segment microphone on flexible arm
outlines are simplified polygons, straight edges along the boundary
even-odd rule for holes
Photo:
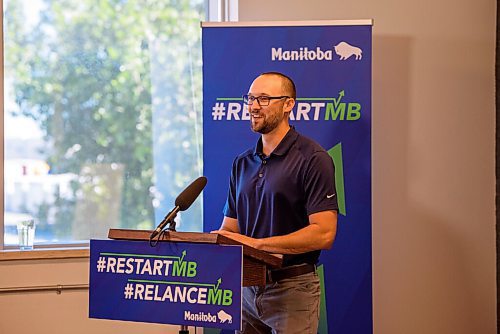
[[[166,227],[168,223],[172,224],[173,220],[176,216],[179,211],[184,211],[188,209],[196,199],[207,184],[207,177],[201,176],[195,180],[180,193],[175,200],[175,206],[173,210],[169,212],[154,231],[150,234],[150,241],[156,236]]]

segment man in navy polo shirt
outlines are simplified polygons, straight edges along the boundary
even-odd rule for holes
[[[268,273],[268,282],[265,287],[246,287],[243,291],[243,333],[317,333],[319,317],[320,283],[315,268],[321,250],[330,248],[335,238],[338,206],[334,180],[334,168],[332,159],[322,147],[312,140],[299,134],[289,123],[289,116],[295,104],[296,96],[295,85],[289,77],[277,72],[268,72],[259,76],[254,80],[244,101],[251,116],[251,130],[262,134],[255,147],[237,156],[233,163],[227,200],[224,210],[224,218],[219,233],[240,241],[258,249],[269,252],[283,254],[283,268]]]

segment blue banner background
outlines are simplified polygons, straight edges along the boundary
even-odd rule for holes
[[[229,119],[227,115],[216,121],[212,114],[217,103],[222,103],[227,108],[229,102],[220,98],[232,98],[231,103],[241,103],[240,97],[247,92],[253,79],[262,72],[275,71],[285,73],[295,81],[300,104],[312,98],[336,98],[335,102],[359,104],[361,117],[356,120],[325,120],[325,110],[321,111],[319,120],[290,121],[299,132],[314,139],[327,150],[341,143],[341,158],[345,195],[345,213],[339,216],[338,233],[332,250],[322,252],[321,261],[323,267],[326,297],[326,305],[322,305],[322,314],[328,316],[321,319],[319,333],[372,333],[371,196],[371,26],[326,25],[324,26],[240,27],[232,26],[203,28],[203,66],[204,173],[209,181],[204,191],[204,232],[218,229],[222,220],[222,211],[226,198],[232,161],[238,154],[255,145],[259,136],[250,130],[249,121]],[[331,50],[342,41],[362,49],[362,59],[353,56],[343,60],[333,51],[333,60],[318,60],[280,61],[271,59],[271,49],[296,50],[306,47],[310,50]],[[344,96],[339,99],[340,91],[344,91]],[[333,101],[319,100],[324,103]]]

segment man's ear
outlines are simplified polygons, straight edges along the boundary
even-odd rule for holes
[[[291,98],[287,98],[284,105],[284,112],[286,112],[290,113],[295,105],[295,99]]]

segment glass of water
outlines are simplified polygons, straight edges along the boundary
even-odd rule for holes
[[[35,223],[34,219],[29,219],[21,221],[17,224],[18,237],[19,239],[19,246],[21,250],[31,250],[33,249],[35,233]]]

